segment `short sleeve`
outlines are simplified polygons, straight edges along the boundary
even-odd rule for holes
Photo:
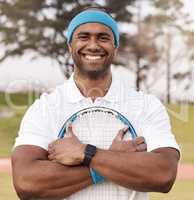
[[[139,127],[142,136],[144,136],[147,144],[148,151],[151,151],[158,148],[167,147],[171,147],[176,149],[180,151],[179,147],[174,136],[171,131],[171,127],[169,117],[166,110],[164,106],[155,96],[151,95],[147,95],[145,99],[144,107],[140,124],[140,129]]]
[[[25,114],[20,125],[20,129],[19,130],[14,147],[21,145],[35,145],[44,148],[46,151],[48,148],[48,144],[54,140],[55,138],[54,137],[52,123],[52,118],[53,118],[49,103],[48,102],[48,98],[47,94],[43,94],[40,99],[36,100],[29,108]]]

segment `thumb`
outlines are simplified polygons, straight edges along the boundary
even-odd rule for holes
[[[114,138],[117,140],[123,140],[125,134],[128,130],[128,127],[123,127],[125,128],[120,129],[116,137]]]
[[[73,135],[72,124],[70,123],[72,122],[68,123],[67,127],[67,131],[66,136],[68,137],[72,137]]]

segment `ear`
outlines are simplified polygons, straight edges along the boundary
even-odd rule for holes
[[[71,54],[72,54],[72,50],[71,43],[66,44],[68,45],[68,49],[70,53]]]
[[[118,48],[115,48],[114,51],[114,56],[116,56],[118,52]]]

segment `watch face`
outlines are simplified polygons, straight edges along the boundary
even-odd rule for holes
[[[88,154],[92,156],[94,156],[96,152],[96,147],[92,145],[88,144],[86,147],[86,154]]]
[[[96,146],[95,146],[88,144],[87,144],[86,148],[84,154],[85,152],[85,156],[83,161],[83,165],[88,166],[89,167],[92,157],[95,155],[96,151]]]

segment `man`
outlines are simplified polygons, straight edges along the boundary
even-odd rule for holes
[[[163,105],[154,97],[150,95],[146,95],[128,88],[126,84],[112,73],[110,67],[117,50],[119,43],[119,35],[116,23],[113,18],[103,11],[99,9],[90,8],[84,11],[74,17],[69,26],[67,35],[69,50],[72,56],[74,63],[74,72],[70,79],[66,81],[64,85],[58,87],[54,92],[48,95],[44,94],[31,106],[23,118],[12,156],[13,174],[14,184],[18,195],[22,200],[35,199],[71,199],[75,200],[82,199],[101,199],[112,200],[117,199],[144,200],[148,199],[147,192],[168,192],[173,185],[176,175],[179,156],[178,146],[171,132],[168,116]],[[70,116],[77,111],[92,106],[104,106],[115,109],[125,114],[135,127],[139,137],[133,141],[129,140],[123,140],[126,128],[120,130],[113,141],[109,149],[101,149],[81,142],[73,131],[71,123],[69,126],[65,138],[61,139],[57,139],[57,135],[65,120]],[[93,153],[88,157],[87,153],[88,147]]]

